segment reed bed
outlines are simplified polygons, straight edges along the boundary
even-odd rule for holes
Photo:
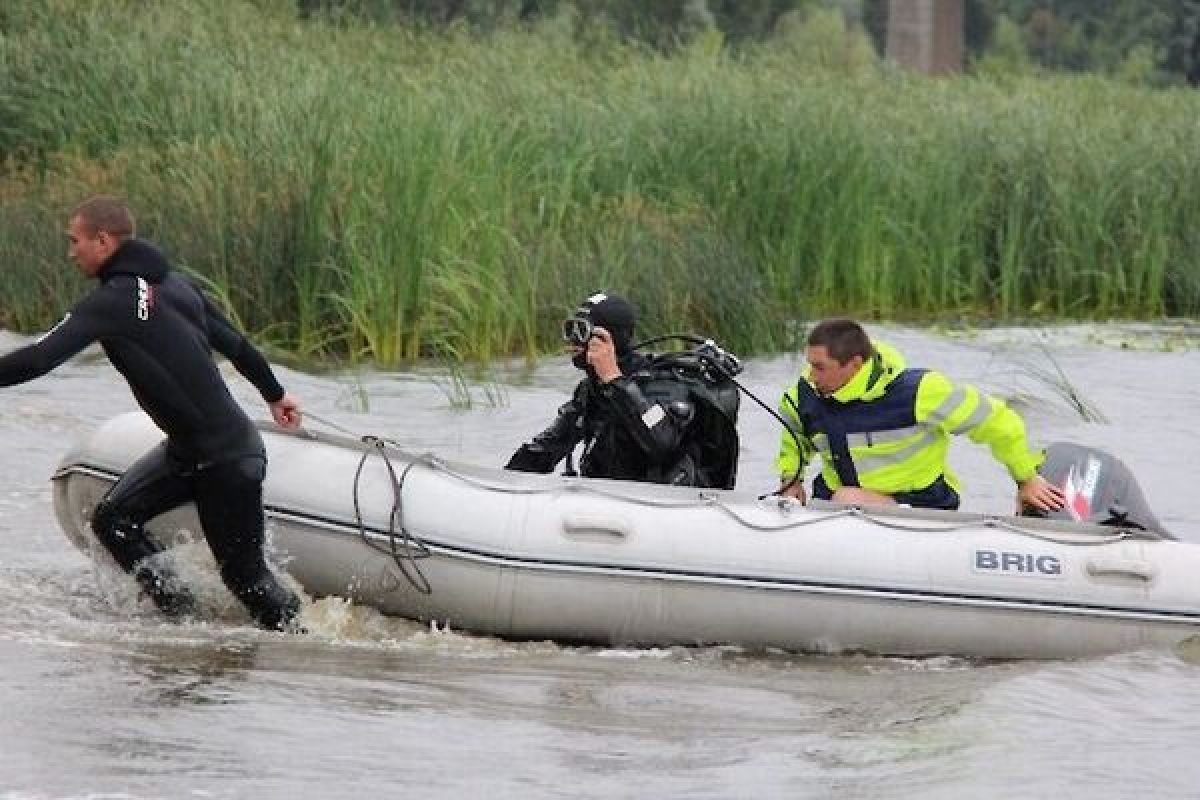
[[[834,313],[905,321],[1145,318],[1196,314],[1200,300],[1195,258],[1200,249],[1200,100],[1194,92],[1141,90],[1090,77],[926,80],[896,73],[864,57],[855,34],[820,19],[823,48],[800,47],[814,29],[801,27],[752,49],[733,54],[711,35],[668,57],[639,50],[567,18],[488,36],[298,18],[290,2],[229,0],[212,5],[100,0],[28,0],[0,18],[0,261],[0,325],[30,331],[52,323],[83,287],[63,260],[63,217],[82,196],[101,191],[124,194],[139,214],[140,229],[207,285],[253,334],[302,359],[335,358],[389,365],[425,358],[468,364],[553,350],[560,317],[598,286],[624,290],[643,310],[642,334],[701,331],[744,353],[795,347],[796,321]]]

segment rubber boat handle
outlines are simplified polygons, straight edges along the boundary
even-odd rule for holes
[[[1157,573],[1156,567],[1150,562],[1141,560],[1123,559],[1091,559],[1087,564],[1087,573],[1094,577],[1131,577],[1146,581],[1153,580]]]
[[[573,538],[606,541],[621,541],[629,537],[633,531],[633,526],[627,518],[592,514],[570,514],[564,516],[562,523],[564,534]]]

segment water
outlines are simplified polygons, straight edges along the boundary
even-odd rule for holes
[[[133,407],[126,388],[104,361],[91,356],[0,397],[0,623],[0,798],[354,798],[384,794],[433,798],[642,797],[1195,797],[1200,773],[1193,751],[1200,736],[1200,653],[1164,650],[1068,662],[977,663],[955,658],[903,659],[750,653],[733,648],[607,649],[510,642],[438,630],[325,600],[314,612],[315,631],[305,638],[271,634],[249,627],[236,604],[209,621],[174,626],[138,602],[128,585],[73,550],[53,520],[48,478],[69,441],[101,420]],[[881,330],[913,360],[1006,396],[1018,396],[1035,440],[1065,439],[1104,446],[1133,466],[1159,519],[1183,539],[1200,539],[1200,513],[1193,502],[1200,368],[1193,332],[1179,326],[993,332],[973,337],[941,337],[900,329]],[[395,436],[411,447],[499,465],[522,440],[546,425],[577,377],[569,367],[549,362],[527,375],[519,369],[465,389],[437,374],[312,376],[283,370],[284,382],[321,418],[350,430]],[[970,509],[1005,511],[1012,504],[1012,485],[984,449],[963,441],[952,450]],[[772,489],[777,426],[749,403],[743,408],[741,488]],[[750,362],[744,382],[772,405],[799,366],[791,357]],[[1032,373],[1055,365],[1106,423],[1084,423],[1058,391]],[[246,406],[261,414],[261,403],[244,382],[233,381]],[[0,353],[23,340],[0,334]]]

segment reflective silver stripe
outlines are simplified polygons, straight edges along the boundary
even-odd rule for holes
[[[990,398],[980,392],[979,402],[975,410],[965,419],[950,429],[951,433],[958,434],[972,430],[983,424],[986,420],[994,411],[994,404]]]
[[[865,433],[855,433],[847,434],[847,441],[850,448],[863,448],[883,444],[889,444],[907,439],[921,432],[922,426],[915,425],[903,428]]]
[[[937,441],[939,435],[936,430],[926,429],[921,432],[920,436],[910,444],[897,451],[884,453],[873,450],[853,454],[854,463],[860,474],[871,472],[880,469],[900,465],[908,461],[915,455]]]
[[[937,408],[932,411],[925,420],[927,424],[938,426],[959,409],[966,399],[966,392],[964,388],[960,387],[956,387]]]

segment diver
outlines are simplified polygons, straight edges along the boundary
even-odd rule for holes
[[[510,470],[549,473],[566,458],[568,474],[574,474],[573,451],[578,444],[583,445],[578,471],[584,476],[699,487],[733,488],[736,478],[739,444],[736,423],[739,397],[737,387],[727,380],[741,364],[710,342],[685,354],[652,354],[640,352],[633,340],[637,317],[634,305],[619,295],[602,291],[587,298],[563,324],[563,338],[571,348],[573,365],[586,373],[549,427],[518,448],[505,467]]]

